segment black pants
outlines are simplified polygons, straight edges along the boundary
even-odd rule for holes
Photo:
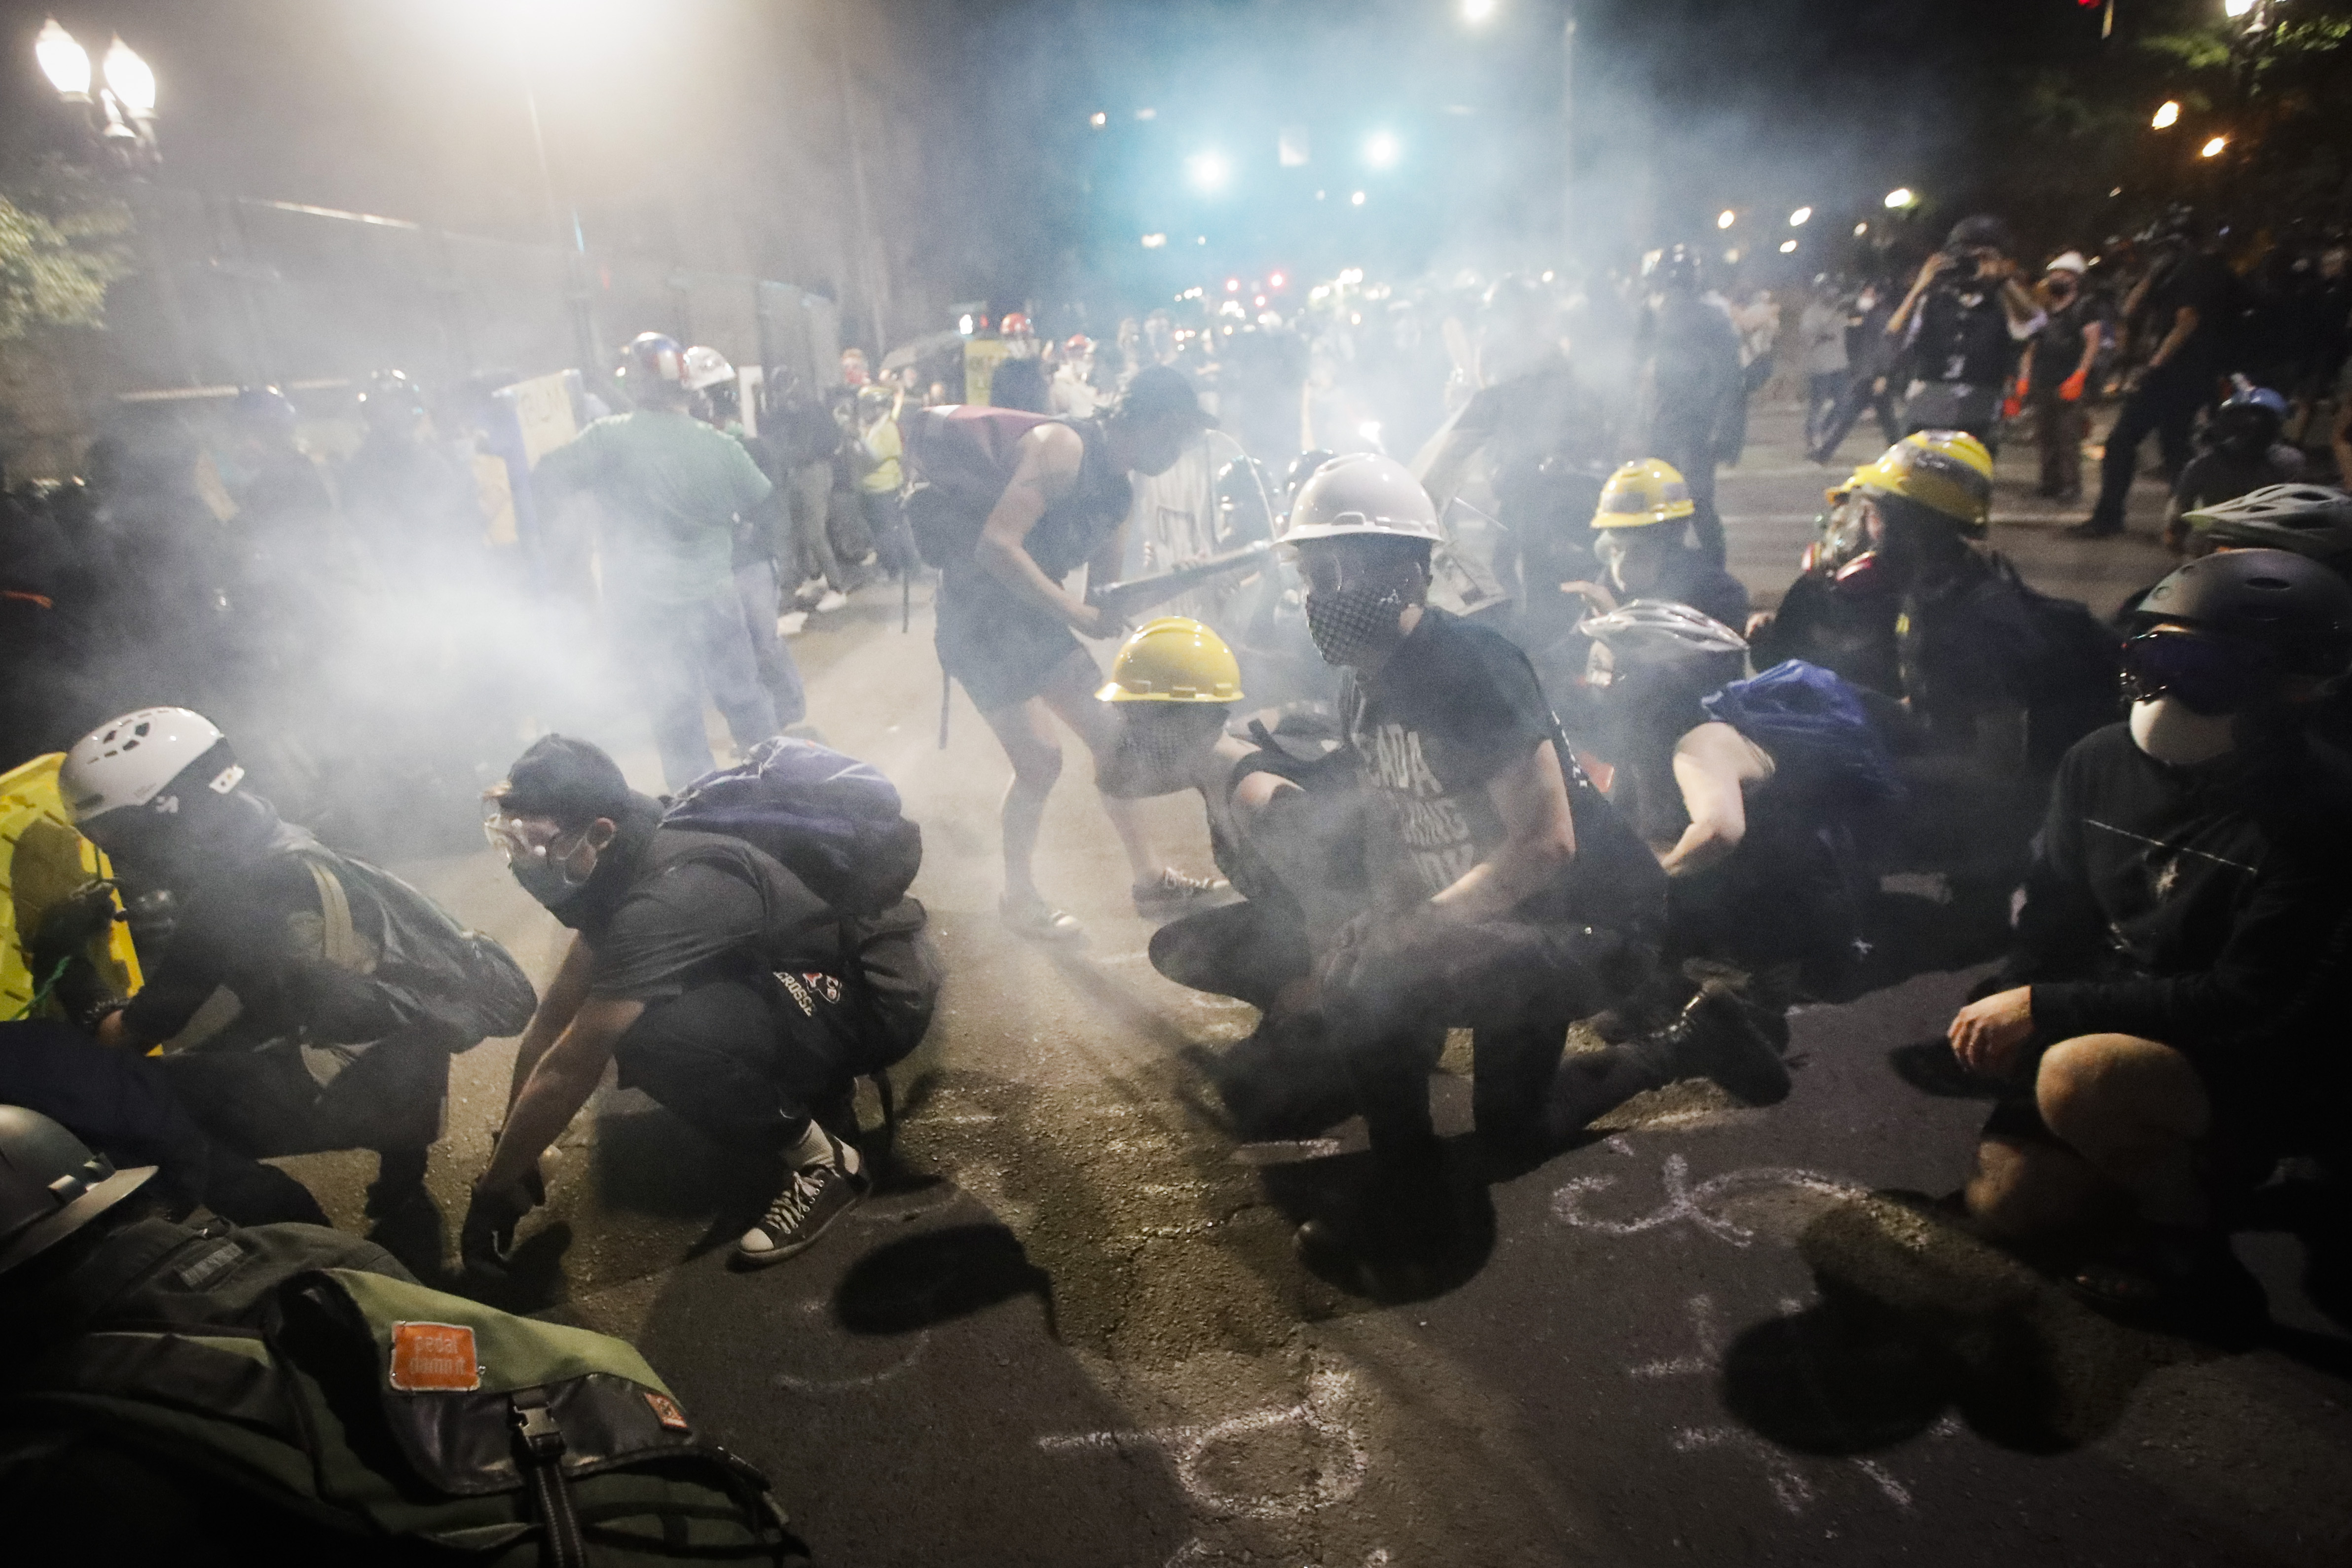
[[[256,1158],[346,1149],[414,1153],[429,1147],[439,1135],[452,1051],[467,1044],[432,1030],[375,1041],[321,1086],[305,1061],[299,1043],[291,1039],[193,1050],[164,1056],[156,1062],[179,1102],[206,1133],[238,1153]]]
[[[1246,902],[1196,913],[1166,924],[1154,932],[1149,948],[1150,960],[1162,976],[1189,988],[1237,998],[1264,1011],[1270,1010],[1281,988],[1309,973],[1313,959],[1297,912]]]
[[[2196,413],[2211,392],[2205,378],[2167,367],[2149,372],[2125,402],[2105,440],[2099,494],[2090,521],[2103,528],[2122,527],[2128,493],[2137,471],[2138,448],[2152,431],[2158,437],[2167,482],[2176,481],[2191,455],[2190,433]]]
[[[1717,407],[1689,408],[1670,404],[1660,407],[1652,423],[1649,444],[1652,455],[1672,465],[1684,477],[1696,507],[1690,525],[1696,544],[1714,565],[1724,566],[1727,551],[1723,529],[1716,507],[1717,429],[1719,411]]]
[[[1879,384],[1879,378],[1867,373],[1855,372],[1811,453],[1817,462],[1831,459],[1866,409],[1874,413],[1885,444],[1893,445],[1903,434],[1891,392]]]
[[[713,1141],[737,1155],[772,1155],[799,1140],[812,1116],[847,1092],[859,1070],[858,1033],[840,982],[827,976],[792,975],[714,980],[646,1009],[614,1050],[622,1085],[641,1089]]]
[[[1341,1060],[1378,1155],[1391,1158],[1424,1149],[1434,1140],[1426,1085],[1451,1026],[1474,1030],[1474,1112],[1480,1133],[1507,1138],[1532,1134],[1570,1023],[1601,1010],[1645,982],[1654,961],[1651,947],[1588,927],[1510,921],[1475,924],[1417,920],[1378,932],[1328,962],[1320,989],[1328,1039]],[[1311,956],[1297,925],[1246,904],[1192,915],[1161,928],[1150,945],[1154,967],[1181,984],[1268,1007],[1281,987],[1310,972]]]

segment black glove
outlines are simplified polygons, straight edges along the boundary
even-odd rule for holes
[[[43,915],[35,930],[26,954],[37,982],[44,981],[64,962],[86,953],[91,942],[107,932],[116,920],[124,917],[114,903],[115,882],[96,878],[86,883],[52,904]]]
[[[530,1182],[520,1182],[501,1189],[475,1185],[461,1230],[460,1251],[462,1263],[468,1271],[494,1279],[504,1278],[517,1224],[537,1203]]]

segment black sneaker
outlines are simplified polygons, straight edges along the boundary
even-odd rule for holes
[[[1752,1106],[1773,1103],[1786,1097],[1791,1085],[1787,1068],[1772,1043],[1738,998],[1720,991],[1704,990],[1686,1006],[1666,1035],[1667,1057],[1680,1075],[1708,1077],[1736,1098]]]
[[[826,1134],[832,1158],[794,1169],[782,1190],[771,1200],[761,1218],[738,1239],[733,1257],[738,1265],[760,1268],[794,1256],[814,1244],[835,1219],[864,1199],[869,1188],[856,1147]]]
[[[1220,878],[1193,878],[1169,867],[1155,881],[1133,886],[1132,894],[1136,913],[1144,919],[1166,922],[1191,912],[1223,902],[1231,892],[1230,883]]]
[[[423,1149],[379,1151],[377,1177],[367,1186],[362,1213],[369,1218],[384,1218],[409,1207],[427,1197],[425,1181],[428,1161],[428,1151]]]

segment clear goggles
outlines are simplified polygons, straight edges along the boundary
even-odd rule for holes
[[[566,836],[559,824],[550,818],[513,813],[507,809],[500,796],[486,795],[483,800],[482,827],[487,842],[507,866],[555,858],[555,845]]]

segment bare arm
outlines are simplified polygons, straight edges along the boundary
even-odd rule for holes
[[[1474,922],[1500,916],[1548,885],[1573,860],[1577,847],[1573,820],[1563,775],[1551,743],[1543,740],[1490,782],[1486,789],[1505,829],[1506,840],[1486,857],[1430,901],[1433,908],[1454,921]]]
[[[1669,876],[1686,876],[1719,863],[1738,849],[1746,831],[1744,787],[1769,779],[1774,769],[1770,758],[1727,724],[1708,723],[1693,729],[1676,743],[1672,767],[1691,821],[1678,841],[1658,857]]]
[[[2085,324],[2084,353],[2074,373],[2086,376],[2093,366],[2103,344],[2104,337],[2104,324],[2095,320]]]
[[[1906,296],[1888,320],[1885,330],[1887,337],[1899,339],[1905,334],[1916,306],[1937,277],[1951,265],[1950,257],[1939,252],[1928,258]]]
[[[1097,633],[1101,619],[1093,607],[1071,596],[1047,576],[1025,549],[1025,539],[1050,507],[1076,487],[1083,455],[1081,438],[1066,425],[1046,423],[1021,437],[1019,460],[1013,476],[990,513],[975,548],[976,561],[1026,604],[1065,622],[1082,633]]]
[[[600,998],[583,1001],[554,1042],[541,1053],[512,1103],[498,1146],[477,1185],[491,1190],[513,1186],[529,1176],[541,1153],[561,1134],[596,1087],[620,1038],[645,1010],[642,1001]]]
[[[575,933],[558,971],[548,985],[519,1043],[509,1087],[509,1103],[510,1109],[541,1057],[572,1020],[586,998],[593,963],[593,954],[584,937]]]

